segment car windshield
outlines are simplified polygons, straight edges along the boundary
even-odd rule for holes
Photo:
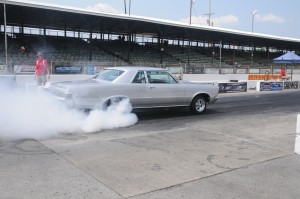
[[[112,82],[113,81],[117,78],[122,74],[125,72],[121,70],[110,69],[106,69],[108,70],[105,70],[101,72],[100,72],[93,77],[93,79],[108,81]]]

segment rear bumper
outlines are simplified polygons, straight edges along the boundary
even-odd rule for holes
[[[217,97],[216,97],[208,102],[210,103],[208,104],[212,104],[216,103],[219,98]]]

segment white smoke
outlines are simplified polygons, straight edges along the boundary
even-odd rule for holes
[[[83,122],[81,126],[81,129],[85,132],[94,132],[98,131],[102,129],[108,129],[115,128],[124,127],[128,126],[134,122],[133,124],[137,122],[137,118],[135,114],[130,114],[132,108],[130,104],[128,99],[125,99],[118,103],[119,104],[114,104],[107,109],[106,111],[100,110],[93,110],[89,115]]]
[[[138,120],[135,114],[131,113],[132,107],[128,100],[124,100],[108,108],[107,111],[95,110],[87,114],[77,110],[68,108],[63,104],[53,99],[48,96],[22,92],[17,90],[12,91],[4,90],[0,90],[1,95],[0,102],[0,139],[44,139],[54,137],[64,133],[86,133],[97,132],[106,129],[110,129],[129,126],[135,124]]]

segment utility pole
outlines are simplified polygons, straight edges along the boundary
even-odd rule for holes
[[[212,25],[211,21],[211,17],[214,13],[211,12],[211,0],[209,0],[209,7],[208,14],[205,14],[209,16],[208,17],[207,23],[210,27]]]
[[[128,13],[130,17],[131,11],[131,0],[129,0],[129,6],[128,4],[129,9],[128,7]],[[124,0],[124,6],[125,14],[127,14],[127,4],[126,0]]]

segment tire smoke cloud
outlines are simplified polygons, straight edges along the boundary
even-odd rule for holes
[[[135,114],[131,113],[132,107],[129,100],[124,100],[117,104],[114,104],[105,111],[101,110],[93,110],[88,114],[81,111],[69,108],[57,100],[43,94],[28,93],[15,89],[16,90],[0,89],[1,94],[0,101],[0,139],[45,139],[55,137],[61,134],[74,133],[88,133],[97,132],[106,129],[110,129],[124,127],[134,125],[138,120]]]

